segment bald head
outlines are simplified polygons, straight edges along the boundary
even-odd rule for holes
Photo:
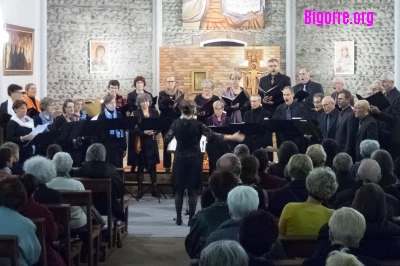
[[[354,108],[355,117],[359,119],[361,119],[365,117],[365,116],[369,114],[370,108],[369,102],[365,100],[360,100],[356,102]]]
[[[239,159],[235,154],[231,153],[227,153],[218,159],[218,160],[216,164],[216,170],[223,171],[228,171],[232,172],[239,180],[241,173],[241,163]]]
[[[335,100],[330,96],[325,96],[322,100],[322,106],[326,114],[328,114],[332,112],[334,110],[335,106]]]
[[[373,183],[377,184],[381,179],[381,169],[379,165],[375,160],[369,159],[366,159],[362,160],[357,172],[357,175],[359,180],[363,180],[364,183]]]

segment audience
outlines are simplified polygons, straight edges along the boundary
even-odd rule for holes
[[[124,192],[124,185],[116,167],[113,165],[105,161],[106,157],[106,150],[104,146],[99,143],[95,143],[90,146],[87,151],[86,156],[86,160],[81,166],[75,173],[77,177],[81,177],[97,179],[111,179],[112,185],[111,189],[112,205],[112,212],[115,217],[119,220],[124,220],[123,200]],[[102,215],[107,215],[107,199],[104,194],[105,193],[99,194],[93,193],[93,204],[98,211]]]
[[[353,162],[351,156],[346,153],[342,152],[343,153],[338,153],[335,157],[333,161],[332,169],[335,173],[338,185],[338,188],[333,196],[328,200],[329,204],[333,204],[334,203],[336,198],[336,194],[342,191],[350,189],[354,187],[356,183],[356,179],[352,177],[351,171],[353,164]]]
[[[205,242],[209,235],[217,229],[221,224],[230,219],[228,208],[226,203],[229,191],[230,191],[238,185],[238,178],[228,171],[223,171],[215,170],[209,179],[209,187],[216,201],[212,205],[197,212],[193,218],[190,231],[185,240],[186,251],[190,258],[197,258],[204,246]]]
[[[396,199],[400,201],[400,158],[397,158],[394,162],[394,168],[393,173],[396,178],[396,183],[392,185],[385,188],[384,189],[385,193],[389,194],[396,198]]]
[[[56,144],[52,144],[48,146],[46,153],[46,158],[50,159],[51,160],[52,160],[55,154],[59,152],[62,152],[62,149],[60,145]]]
[[[313,164],[313,168],[321,167],[325,166],[327,155],[325,152],[323,147],[319,144],[312,144],[314,145],[310,145],[307,149],[306,154],[311,160]]]
[[[283,178],[285,178],[285,174],[284,173],[287,162],[288,163],[292,156],[299,153],[298,148],[294,142],[290,141],[284,141],[280,146],[278,152],[278,163],[271,164],[269,168],[269,173],[276,176]]]
[[[239,242],[245,250],[249,258],[249,266],[270,266],[275,265],[269,260],[267,255],[273,247],[277,240],[279,233],[278,226],[274,217],[269,213],[263,210],[259,210],[251,213],[244,219],[240,227],[239,236]]]
[[[10,170],[13,174],[14,175],[22,175],[24,172],[22,168],[22,166],[19,162],[19,149],[20,149],[19,145],[16,144],[12,142],[5,142],[2,147],[4,147],[11,148],[13,153],[13,164]]]
[[[390,154],[387,151],[383,150],[376,150],[371,154],[370,158],[374,160],[379,164],[381,171],[381,179],[378,184],[384,189],[385,188],[396,183],[396,178],[393,174],[394,167],[392,158]]]
[[[338,147],[336,142],[332,139],[327,138],[322,141],[322,144],[321,144],[326,154],[326,161],[325,166],[332,168],[333,164],[333,161],[338,152]]]
[[[33,222],[19,214],[18,211],[25,203],[27,199],[27,194],[21,182],[16,178],[8,177],[0,178],[0,235],[13,235],[18,237],[19,253],[19,260],[17,265],[22,266],[30,266],[36,263],[39,259],[41,252],[41,247],[35,233],[36,228]],[[0,265],[7,265],[7,260],[0,258]]]
[[[62,190],[81,191],[85,190],[83,184],[79,181],[72,179],[71,178],[68,173],[71,171],[72,167],[73,161],[71,157],[68,153],[63,152],[59,152],[54,155],[53,160],[54,165],[57,173],[55,178],[48,182],[47,185],[50,188],[57,190]],[[71,206],[71,218],[70,225],[71,229],[75,229],[80,228],[86,225],[87,219],[86,214],[82,207],[76,206]]]
[[[267,172],[267,169],[269,165],[268,152],[264,149],[259,149],[254,151],[252,155],[256,157],[258,159],[259,163],[258,173],[259,179],[259,186],[263,189],[275,189],[283,187],[286,183],[285,180],[279,177],[272,175]]]
[[[35,194],[34,193],[34,198],[38,203],[45,204],[61,204],[61,196],[60,192],[47,186],[46,182],[49,182],[56,177],[56,170],[54,165],[52,161],[44,157],[40,156],[35,156],[30,158],[24,162],[23,169],[26,174],[31,174],[36,177],[39,184]]]
[[[377,266],[381,264],[374,259],[367,256],[367,255],[363,250],[359,248],[359,244],[364,235],[366,224],[365,220],[362,214],[351,208],[344,207],[335,211],[332,215],[329,221],[329,232],[330,242],[321,242],[315,251],[312,257],[304,261],[303,266],[323,266],[329,255],[332,251],[339,250],[343,248],[348,248],[348,253],[355,256],[366,266]]]
[[[279,217],[284,207],[290,202],[302,202],[306,201],[308,197],[308,193],[306,189],[306,178],[313,169],[312,160],[306,155],[298,154],[291,157],[287,165],[288,174],[292,181],[288,183],[285,187],[275,190],[270,199],[268,208],[271,213],[275,216]]]
[[[248,257],[246,252],[238,242],[229,240],[221,240],[211,244],[202,251],[199,262],[199,266],[243,266],[248,265],[249,261]]]
[[[12,172],[10,168],[12,168],[13,162],[13,150],[7,147],[1,147],[0,150],[0,176],[5,177],[12,177]]]
[[[380,145],[378,141],[374,140],[366,139],[367,140],[363,140],[360,144],[360,152],[362,159],[365,159],[370,158],[371,154],[375,151],[379,149],[380,149]],[[354,178],[356,178],[357,170],[361,163],[361,161],[357,162],[355,162],[352,168],[352,174]]]
[[[46,230],[45,231],[46,248],[47,260],[47,265],[52,266],[61,266],[65,265],[64,261],[58,252],[53,248],[53,244],[57,239],[59,232],[63,230],[62,226],[59,224],[57,224],[52,214],[47,207],[35,201],[33,197],[38,186],[38,182],[34,176],[30,174],[24,174],[19,178],[23,185],[27,194],[27,199],[25,204],[19,210],[20,214],[30,219],[35,218],[44,218]]]
[[[348,249],[345,248],[339,251],[332,251],[329,255],[326,262],[326,266],[364,266],[357,258],[357,257],[351,254],[348,254],[347,251]]]
[[[250,155],[250,151],[247,145],[243,144],[238,144],[234,149],[234,153],[240,160],[243,156],[247,156]]]
[[[279,231],[281,235],[295,236],[298,235],[317,235],[322,225],[328,222],[333,212],[334,211],[321,205],[323,201],[329,199],[335,192],[338,186],[334,172],[328,167],[321,167],[315,169],[310,172],[306,179],[306,186],[308,193],[308,197],[306,202],[288,203],[283,210],[279,220]]]

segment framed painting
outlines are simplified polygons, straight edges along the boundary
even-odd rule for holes
[[[111,71],[110,56],[110,42],[108,41],[90,41],[90,52],[89,50],[90,56],[90,73],[107,73]]]
[[[9,36],[9,40],[4,45],[4,49],[3,53],[4,57],[3,64],[3,72],[4,76],[17,75],[22,76],[29,75],[33,75],[34,57],[34,29],[9,24],[5,24],[5,30]]]
[[[335,74],[339,74],[348,75],[354,74],[354,59],[355,54],[354,41],[345,41],[343,42],[335,42]]]
[[[202,87],[201,85],[203,80],[207,79],[207,72],[204,70],[193,70],[191,73],[191,86],[192,92],[197,93],[201,93],[202,91]]]

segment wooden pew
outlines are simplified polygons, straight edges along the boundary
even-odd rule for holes
[[[18,266],[19,264],[18,259],[19,261],[19,254],[18,237],[16,236],[11,236],[4,235],[0,236],[0,257],[7,258],[9,258],[11,264],[9,265],[14,266]]]
[[[312,256],[314,251],[318,244],[317,236],[279,236],[279,240],[281,241],[283,248],[288,258],[307,258]]]
[[[108,247],[104,251],[104,260],[100,261],[104,261],[109,254],[107,250],[111,251],[115,245],[113,245],[114,241],[113,240],[117,233],[116,223],[114,223],[115,219],[112,214],[111,190],[112,188],[111,179],[101,179],[79,178],[74,178],[82,183],[86,190],[90,190],[94,193],[101,193],[106,195],[107,207],[107,232],[108,234],[106,243]]]
[[[45,219],[43,218],[31,218],[32,222],[35,224],[36,228],[36,235],[38,239],[41,246],[41,252],[39,260],[36,265],[47,266],[47,258],[46,239],[46,226]]]
[[[100,225],[93,225],[92,222],[91,212],[92,200],[92,195],[91,191],[84,190],[86,191],[60,191],[62,198],[62,202],[65,204],[69,204],[72,206],[77,206],[86,207],[87,217],[87,223],[85,227],[86,231],[86,241],[83,241],[87,248],[87,262],[88,266],[97,266],[99,261]]]

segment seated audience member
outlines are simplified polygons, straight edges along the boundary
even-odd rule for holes
[[[87,151],[86,156],[86,161],[82,165],[76,172],[76,176],[80,177],[96,179],[103,179],[107,178],[111,179],[112,185],[111,192],[112,202],[112,207],[113,215],[119,220],[124,220],[124,213],[122,203],[123,198],[124,194],[124,186],[118,172],[117,168],[113,165],[105,161],[106,157],[106,150],[104,146],[99,143],[95,143],[90,146]],[[102,195],[96,195],[96,193],[93,193],[93,204],[98,211],[102,215],[107,215],[107,200],[104,194]]]
[[[247,185],[255,189],[259,195],[259,208],[262,209],[266,209],[268,206],[268,194],[261,188],[256,185],[259,181],[258,173],[259,163],[256,157],[251,155],[247,155],[249,156],[244,156],[240,158],[242,167],[241,179],[243,183],[243,185]]]
[[[396,237],[400,237],[400,227],[393,223],[387,220],[387,208],[385,194],[381,187],[376,184],[364,184],[358,191],[351,207],[360,212],[364,216],[366,223],[366,230],[363,238],[360,243],[360,247],[370,256],[380,260],[399,257],[399,253],[400,243],[396,243]]]
[[[235,241],[225,240],[221,240],[211,244],[202,251],[199,261],[199,266],[243,266],[248,265],[249,261],[248,257],[245,251],[239,243]]]
[[[283,178],[285,178],[284,172],[285,170],[286,165],[289,161],[292,156],[299,153],[298,148],[294,142],[290,141],[284,141],[280,146],[278,152],[278,163],[271,164],[268,170],[270,174]]]
[[[392,158],[390,154],[387,151],[383,150],[376,150],[371,154],[370,158],[374,160],[379,164],[381,171],[381,179],[378,184],[382,189],[386,188],[388,186],[392,185],[396,183],[396,178],[393,174],[394,167]]]
[[[225,171],[222,172],[215,170],[209,179],[209,186],[212,193],[214,195],[215,201],[212,205],[196,213],[191,222],[191,226],[190,231],[185,240],[186,251],[191,259],[199,256],[202,249],[203,249],[205,242],[209,235],[217,229],[221,224],[230,219],[229,212],[226,201],[229,191],[238,185],[238,180],[231,172]]]
[[[217,160],[216,166],[216,170],[221,171],[230,171],[238,180],[239,185],[243,182],[240,180],[241,170],[242,169],[240,160],[237,156],[232,153],[228,153],[221,156],[221,158]],[[201,208],[203,209],[208,207],[215,202],[215,199],[210,189],[208,188],[203,191],[203,193],[201,197]]]
[[[336,177],[333,171],[328,167],[323,167],[314,169],[310,172],[306,179],[306,187],[309,195],[306,202],[288,203],[283,210],[279,220],[279,231],[281,235],[295,236],[298,235],[317,235],[322,226],[323,225],[328,222],[333,212],[334,211],[323,206],[322,207],[322,202],[330,198],[335,192],[338,186],[336,181]]]
[[[394,162],[394,169],[393,174],[395,175],[396,179],[396,183],[392,185],[385,188],[384,189],[385,193],[389,194],[396,198],[396,199],[400,201],[400,158],[397,158]]]
[[[247,156],[251,154],[250,153],[248,146],[244,144],[238,144],[234,149],[234,153],[240,160],[243,156]]]
[[[321,167],[325,166],[327,155],[325,152],[323,147],[319,144],[313,144],[307,148],[306,154],[311,160],[313,164],[313,168]]]
[[[257,158],[259,162],[258,175],[260,180],[259,181],[259,186],[263,189],[275,189],[283,187],[286,183],[285,180],[279,177],[272,175],[267,172],[268,164],[269,166],[268,152],[264,149],[259,149],[254,151],[252,155],[256,157]]]
[[[357,258],[356,256],[347,253],[347,249],[343,248],[342,250],[338,251],[333,251],[329,254],[327,259],[326,262],[326,266],[364,266]]]
[[[315,251],[312,257],[303,262],[303,266],[324,266],[329,255],[332,251],[339,250],[343,248],[348,248],[348,253],[355,256],[366,266],[376,266],[381,265],[379,262],[372,258],[368,257],[366,253],[361,249],[359,248],[359,244],[364,235],[366,224],[363,215],[351,208],[343,207],[333,213],[328,223],[329,227],[330,242],[321,242]]]
[[[13,174],[14,175],[22,175],[24,172],[20,163],[18,163],[19,159],[19,149],[20,149],[19,145],[16,144],[12,142],[5,142],[2,147],[7,147],[12,149],[13,153],[13,164],[10,170]]]
[[[324,139],[321,144],[325,152],[327,157],[326,158],[325,166],[332,168],[333,162],[334,157],[337,155],[338,151],[338,147],[335,141],[336,140],[331,139],[327,138],[329,139]]]
[[[334,204],[335,209],[345,206],[350,207],[355,197],[357,190],[364,184],[371,183],[378,184],[381,178],[381,171],[379,165],[375,160],[369,159],[364,159],[361,163],[357,173],[357,181],[354,187],[350,189],[343,191],[337,194]],[[386,202],[388,214],[389,217],[396,216],[400,215],[400,202],[394,197],[390,195],[385,193]]]
[[[73,161],[71,157],[68,153],[63,152],[59,152],[54,155],[53,160],[54,165],[57,173],[55,178],[46,184],[50,188],[57,190],[62,190],[81,191],[85,190],[83,184],[79,181],[72,179],[71,178],[68,173],[71,171],[72,167]],[[85,212],[82,207],[76,206],[71,206],[71,218],[70,225],[71,229],[76,229],[82,227],[86,225],[87,218]]]
[[[5,147],[1,147],[0,150],[0,177],[12,177],[12,173],[10,168],[12,168],[13,160],[13,153],[12,149]]]
[[[334,159],[333,162],[332,170],[335,172],[338,184],[338,188],[336,192],[337,193],[354,187],[356,180],[352,177],[351,173],[352,165],[353,167],[353,162],[351,156],[346,153],[342,152],[337,154]]]
[[[229,213],[231,218],[220,225],[218,229],[211,233],[207,240],[206,246],[213,242],[220,240],[232,240],[237,241],[238,234],[242,220],[250,213],[258,209],[259,202],[258,193],[252,187],[246,186],[238,186],[231,190],[228,194],[227,202],[228,206]]]
[[[268,207],[270,212],[275,216],[278,217],[280,216],[283,209],[289,202],[302,202],[306,201],[308,197],[308,193],[306,187],[306,178],[313,169],[312,162],[310,158],[306,155],[301,154],[297,154],[292,157],[289,161],[287,165],[287,170],[288,174],[292,181],[288,183],[285,187],[275,190],[271,196]]]
[[[360,144],[360,152],[362,159],[365,159],[370,158],[371,154],[375,151],[379,149],[380,149],[380,145],[378,141],[374,140],[366,139],[368,140],[363,140]],[[356,177],[357,171],[361,163],[361,161],[357,162],[355,162],[352,168],[352,174],[355,179]]]
[[[14,235],[18,237],[19,253],[19,259],[16,265],[23,266],[30,266],[36,263],[39,259],[41,252],[41,247],[35,233],[36,228],[33,222],[27,218],[19,214],[18,211],[25,203],[27,199],[27,194],[22,184],[18,178],[5,177],[0,179],[0,236],[9,235]],[[8,260],[0,257],[0,265],[8,265]]]
[[[61,266],[65,265],[64,261],[58,252],[53,248],[53,244],[57,239],[60,229],[61,225],[57,224],[52,214],[47,207],[35,201],[33,197],[38,186],[38,182],[34,176],[30,174],[25,174],[20,177],[20,181],[21,181],[26,191],[27,195],[27,200],[24,206],[19,209],[20,214],[30,219],[35,218],[44,218],[46,227],[45,234],[46,243],[47,265],[52,266]]]
[[[46,153],[46,158],[50,159],[51,160],[52,160],[55,154],[59,152],[62,152],[62,149],[60,145],[56,144],[52,144],[48,146]]]
[[[49,182],[56,177],[56,170],[54,165],[52,161],[44,157],[40,156],[34,156],[24,162],[23,169],[26,174],[31,174],[36,177],[39,184],[37,190],[34,195],[34,199],[39,203],[44,204],[62,204],[60,192],[47,186],[46,182]]]
[[[278,226],[274,217],[269,213],[263,210],[258,210],[249,214],[248,216],[244,218],[240,227],[239,236],[239,242],[245,250],[249,258],[249,266],[272,266],[274,265],[268,258],[268,254],[277,240],[279,233]]]

